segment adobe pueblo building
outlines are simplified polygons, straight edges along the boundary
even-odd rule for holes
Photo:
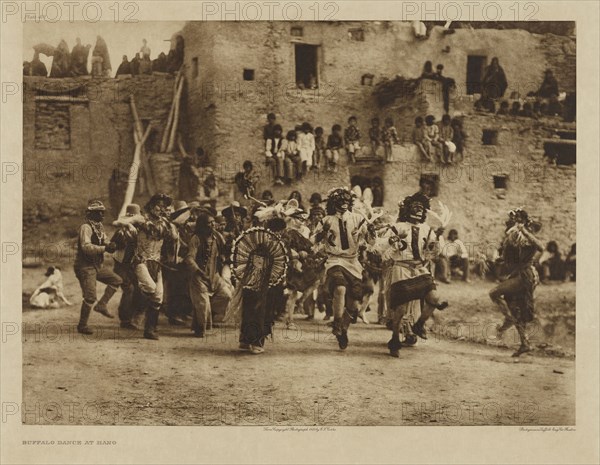
[[[315,191],[323,193],[332,187],[378,178],[383,183],[383,206],[395,213],[398,200],[415,191],[422,176],[430,176],[438,182],[438,197],[454,212],[453,221],[465,242],[498,243],[502,226],[500,220],[511,207],[524,206],[543,221],[542,240],[556,240],[564,251],[575,241],[575,124],[558,117],[529,118],[517,116],[500,116],[474,109],[485,67],[497,56],[509,82],[504,97],[509,103],[539,88],[546,69],[553,70],[561,92],[574,97],[576,89],[576,44],[573,24],[557,34],[541,30],[495,29],[474,24],[447,31],[439,25],[429,29],[427,38],[416,39],[411,23],[387,21],[369,22],[207,22],[189,22],[180,33],[184,40],[184,82],[178,115],[179,143],[165,154],[160,140],[174,103],[177,77],[164,75],[136,76],[126,80],[125,90],[106,102],[90,99],[89,92],[78,92],[76,101],[56,98],[57,92],[40,91],[40,81],[52,79],[25,77],[24,122],[24,168],[51,160],[90,160],[101,165],[102,180],[82,185],[79,178],[54,184],[51,199],[44,188],[45,175],[39,175],[38,184],[25,181],[25,217],[38,221],[40,209],[49,211],[43,217],[81,212],[89,196],[109,200],[109,180],[114,171],[127,172],[134,150],[134,121],[128,95],[133,92],[142,126],[152,123],[154,132],[144,146],[156,188],[177,196],[177,173],[182,151],[193,154],[199,146],[205,150],[221,184],[223,206],[233,198],[233,178],[245,160],[251,160],[261,175],[259,190],[271,189],[277,199],[299,189],[306,200]],[[300,182],[287,186],[275,186],[264,164],[263,127],[268,113],[275,113],[285,132],[305,121],[324,128],[326,137],[335,123],[345,127],[349,116],[357,116],[363,148],[369,146],[368,131],[372,117],[393,118],[401,143],[394,146],[392,163],[381,164],[366,149],[355,165],[348,164],[342,152],[340,169],[336,173],[312,172]],[[435,115],[437,122],[444,112],[443,86],[438,80],[419,79],[425,61],[443,65],[443,75],[454,79],[456,86],[449,95],[449,115],[462,118],[467,138],[464,159],[452,167],[423,162],[410,137],[416,116]],[[85,84],[113,90],[123,86],[124,79],[91,79]],[[140,202],[149,189],[142,186],[135,199]]]
[[[574,123],[565,123],[558,117],[537,119],[493,115],[474,111],[473,106],[485,66],[496,56],[507,75],[508,87],[504,97],[523,97],[539,88],[546,69],[553,69],[561,92],[575,93],[576,77],[574,25],[568,35],[532,33],[522,29],[505,30],[461,28],[448,35],[441,26],[433,27],[426,39],[416,39],[410,22],[189,22],[181,32],[185,40],[186,106],[186,140],[188,147],[203,147],[222,176],[228,178],[240,169],[244,160],[250,160],[262,172],[262,188],[272,189],[277,199],[297,188],[306,200],[313,191],[324,192],[337,185],[349,185],[356,175],[384,180],[384,206],[394,212],[399,199],[415,191],[422,174],[439,178],[439,197],[454,213],[454,221],[465,238],[496,241],[502,231],[497,218],[515,206],[524,205],[541,216],[547,227],[544,235],[557,239],[564,249],[575,240],[575,180],[574,155],[564,167],[549,165],[546,151],[561,150],[574,154]],[[326,136],[336,122],[344,127],[350,114],[357,117],[364,147],[368,147],[368,130],[372,117],[393,117],[402,144],[394,147],[394,163],[382,165],[368,156],[353,165],[345,165],[336,173],[315,172],[296,185],[275,187],[265,166],[262,132],[268,112],[275,113],[285,132],[306,121],[324,128]],[[465,159],[452,169],[423,163],[410,139],[415,117],[433,114],[438,122],[444,112],[441,83],[424,79],[411,91],[401,91],[383,101],[377,96],[378,84],[392,81],[399,75],[407,79],[419,77],[426,61],[444,65],[443,74],[454,79],[457,87],[450,95],[450,116],[461,115],[468,138]],[[562,137],[553,147],[547,140]]]

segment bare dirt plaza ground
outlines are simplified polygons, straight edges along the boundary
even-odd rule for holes
[[[315,321],[304,321],[304,317],[296,314],[295,326],[287,331],[282,323],[276,323],[274,342],[267,342],[265,354],[254,356],[237,350],[238,333],[235,327],[219,327],[204,339],[193,338],[190,329],[170,326],[161,315],[159,342],[142,339],[140,333],[119,329],[118,320],[109,320],[93,312],[91,322],[96,334],[85,337],[76,332],[80,301],[80,290],[71,269],[64,267],[65,293],[75,305],[55,310],[28,310],[24,301],[23,326],[23,423],[31,424],[208,425],[481,425],[573,425],[575,421],[575,283],[555,284],[537,287],[538,323],[531,328],[531,340],[537,348],[534,354],[515,359],[510,356],[519,343],[512,330],[497,342],[493,328],[501,319],[486,294],[494,284],[480,280],[468,285],[458,282],[438,287],[452,304],[444,313],[436,313],[428,340],[401,350],[400,359],[390,358],[386,346],[390,333],[382,325],[357,323],[349,329],[350,347],[342,353],[320,314]],[[33,291],[43,275],[42,269],[25,269],[23,279],[24,296]],[[115,314],[119,293],[108,308]]]

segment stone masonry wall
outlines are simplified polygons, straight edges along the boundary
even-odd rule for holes
[[[45,221],[58,216],[80,214],[90,198],[99,198],[108,205],[109,196],[108,183],[114,169],[128,171],[134,153],[133,130],[133,119],[129,103],[129,94],[134,95],[139,115],[142,120],[151,121],[156,131],[147,147],[154,145],[153,150],[157,149],[171,104],[173,89],[173,76],[153,75],[124,80],[112,79],[91,79],[78,81],[74,79],[25,78],[24,113],[23,169],[24,175],[24,224]],[[72,87],[83,83],[85,87],[68,101],[70,118],[70,150],[50,150],[36,148],[35,142],[36,132],[50,131],[50,127],[35,127],[36,95],[64,84],[64,88]]]

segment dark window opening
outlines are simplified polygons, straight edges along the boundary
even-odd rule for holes
[[[550,159],[550,160],[558,165],[572,165],[576,164],[576,142],[566,139],[559,140],[544,142],[544,155]]]
[[[556,130],[555,132],[559,137],[560,139],[569,140],[576,140],[576,131],[568,130]]]
[[[498,141],[498,131],[493,129],[483,129],[482,134],[482,141],[483,145],[497,145]]]
[[[295,73],[296,83],[299,88],[310,89],[314,89],[318,88],[318,46],[314,45],[300,44],[295,44]]]
[[[255,73],[254,69],[244,69],[243,72],[243,80],[248,81],[253,81],[255,77]]]
[[[350,29],[348,32],[350,39],[356,41],[364,41],[364,30],[359,28],[355,29]]]
[[[291,27],[291,36],[298,37],[302,37],[303,35],[303,27],[298,26],[295,26]]]
[[[383,207],[384,197],[384,184],[382,178],[379,176],[373,176],[355,175],[351,177],[351,187],[359,186],[364,196],[365,189],[371,189],[373,201],[372,203],[372,207]]]
[[[192,57],[192,78],[197,78],[199,74],[199,68],[198,57],[194,57],[193,59]]]
[[[497,189],[507,189],[507,184],[508,176],[506,175],[494,175],[493,178],[494,188]]]
[[[373,84],[374,75],[372,74],[364,74],[361,78],[361,85],[372,86]]]
[[[422,189],[423,183],[427,183],[431,185],[431,191],[429,195],[431,197],[436,197],[439,195],[440,179],[439,175],[434,173],[423,173],[420,178],[419,185]]]
[[[481,93],[481,84],[487,60],[487,56],[472,55],[467,56],[467,65],[466,88],[467,94],[470,95],[477,93]]]

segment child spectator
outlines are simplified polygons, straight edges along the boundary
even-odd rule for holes
[[[349,126],[345,129],[344,136],[345,147],[351,162],[355,164],[356,160],[357,153],[360,149],[359,142],[360,137],[360,133],[356,125],[357,123],[357,118],[354,116],[350,116],[348,119]]]
[[[311,207],[311,211],[315,208],[321,208],[322,198],[321,194],[317,192],[314,192],[310,197],[309,202]]]
[[[272,206],[275,202],[274,197],[272,191],[268,190],[264,190],[261,196],[261,201],[267,205],[268,206]]]
[[[415,127],[413,128],[412,137],[413,143],[416,145],[423,156],[427,161],[431,161],[431,146],[429,138],[423,124],[424,123],[423,118],[419,116],[415,118]]]
[[[266,165],[270,167],[274,181],[274,184],[279,185],[283,185],[285,152],[285,142],[282,136],[282,127],[278,124],[273,127],[273,137],[265,140],[265,147]]]
[[[286,136],[285,147],[285,163],[286,183],[290,184],[294,176],[296,180],[301,179],[302,175],[302,160],[301,160],[296,139],[296,130],[289,130]]]
[[[268,190],[264,190],[260,196],[260,200],[254,201],[250,207],[250,215],[255,223],[254,226],[258,226],[258,218],[254,215],[258,210],[264,206],[272,206],[275,202],[274,197],[272,191]]]
[[[255,190],[260,176],[254,171],[252,162],[248,160],[244,161],[242,166],[243,170],[237,173],[234,180],[238,188],[236,197],[234,198],[242,204],[252,196],[254,196]],[[216,195],[214,203],[216,206]],[[215,190],[216,188],[216,179],[215,181]],[[218,197],[218,190],[217,195]]]
[[[326,147],[326,144],[324,136],[324,131],[322,127],[317,127],[315,130],[315,149],[313,155],[313,161],[312,168],[317,170],[320,169],[321,159],[324,155]]]
[[[342,147],[343,141],[341,134],[341,127],[339,124],[335,124],[332,128],[332,134],[328,135],[326,150],[326,157],[328,161],[328,171],[335,172],[338,170],[337,166],[339,159],[339,151]]]
[[[520,102],[516,101],[514,102],[513,103],[511,109],[509,113],[512,116],[518,116],[521,108],[521,106]]]
[[[299,190],[295,190],[290,193],[288,200],[290,200],[294,199],[298,202],[298,206],[301,210],[305,211],[305,210],[302,199],[302,195]]]
[[[381,145],[381,133],[380,122],[379,118],[376,117],[371,120],[371,127],[369,130],[369,137],[372,150],[372,155],[377,158],[378,155],[378,150]]]
[[[297,138],[298,149],[300,154],[302,175],[307,173],[308,169],[312,167],[313,159],[315,148],[315,138],[312,132],[312,126],[308,122],[304,122],[301,127],[301,131]]]
[[[270,113],[267,115],[267,119],[268,123],[264,126],[263,132],[263,136],[264,140],[272,139],[274,136],[275,129],[276,125],[276,116],[274,113]]]
[[[448,114],[444,114],[441,121],[441,125],[439,131],[439,139],[441,144],[442,154],[442,163],[454,163],[454,154],[456,150],[455,144],[453,143],[454,133],[453,129],[451,125],[451,119]]]
[[[383,144],[384,150],[384,154],[386,162],[392,162],[392,144],[399,144],[397,131],[394,125],[392,118],[387,117],[384,122],[384,126],[381,132],[381,140]]]
[[[435,117],[432,115],[427,115],[425,119],[425,129],[431,145],[432,149],[430,152],[431,157],[433,160],[433,156],[432,150],[438,157],[441,161],[442,156],[441,152],[441,144],[439,140],[439,128],[435,122]]]
[[[497,115],[508,115],[509,113],[509,103],[506,101],[502,101],[500,105],[500,107],[498,111],[497,110]]]
[[[320,193],[316,192],[311,195],[309,201],[311,206],[308,219],[307,224],[311,230],[311,232],[314,231],[318,224],[326,215],[325,209],[321,206],[322,202],[322,197]]]
[[[216,177],[212,169],[213,168],[206,168],[206,175],[203,181],[199,199],[200,203],[205,205],[207,204],[214,208],[216,208],[219,192]],[[246,187],[246,192],[252,196],[258,179],[257,175],[253,172],[250,166],[250,178],[247,178]]]
[[[453,118],[451,123],[453,130],[453,138],[452,140],[456,148],[456,154],[461,156],[461,159],[464,159],[464,152],[465,142],[467,138],[467,134],[463,129],[463,124],[462,119],[458,118]]]

